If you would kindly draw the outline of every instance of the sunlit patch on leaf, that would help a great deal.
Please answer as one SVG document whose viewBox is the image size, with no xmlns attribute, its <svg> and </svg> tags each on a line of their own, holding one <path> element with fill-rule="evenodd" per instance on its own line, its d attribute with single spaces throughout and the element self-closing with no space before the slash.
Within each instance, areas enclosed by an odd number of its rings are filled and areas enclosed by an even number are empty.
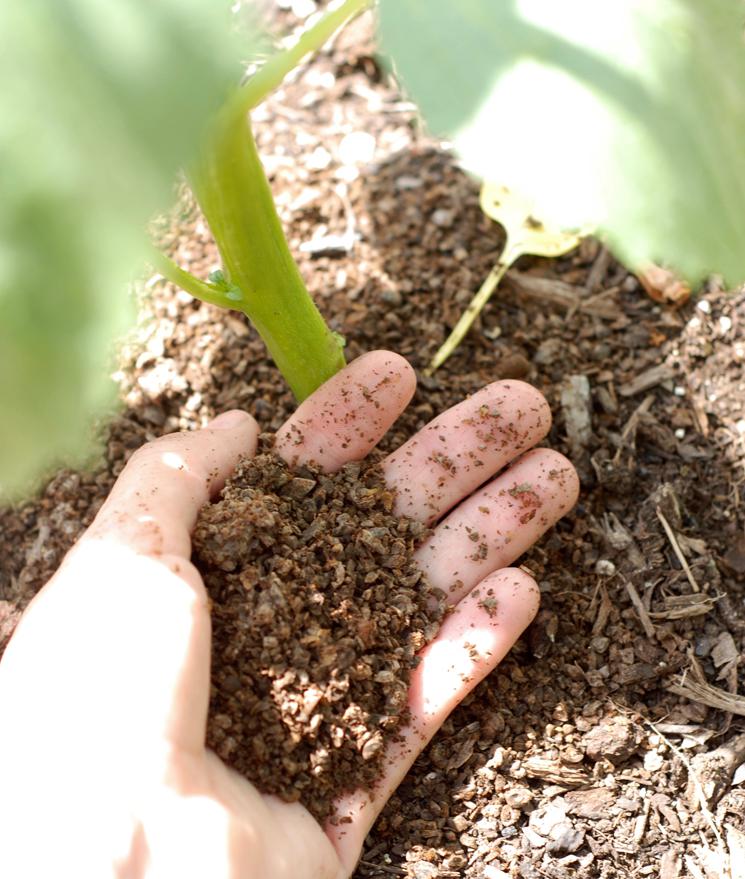
<svg viewBox="0 0 745 879">
<path fill-rule="evenodd" d="M 745 279 L 745 149 L 745 102 L 741 98 L 745 76 L 745 48 L 742 37 L 743 3 L 730 0 L 631 0 L 611 3 L 571 0 L 380 0 L 383 44 L 403 82 L 435 134 L 450 138 L 465 168 L 482 179 L 498 179 L 533 201 L 540 217 L 563 229 L 591 224 L 600 229 L 615 252 L 631 266 L 660 261 L 693 282 L 710 273 L 722 274 L 731 284 Z"/>
</svg>

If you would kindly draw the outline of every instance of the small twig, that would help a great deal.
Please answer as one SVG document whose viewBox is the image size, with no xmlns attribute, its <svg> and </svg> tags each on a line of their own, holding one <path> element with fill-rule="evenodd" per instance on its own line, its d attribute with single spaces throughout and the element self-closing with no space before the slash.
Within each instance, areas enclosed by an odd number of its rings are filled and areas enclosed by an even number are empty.
<svg viewBox="0 0 745 879">
<path fill-rule="evenodd" d="M 629 418 L 621 433 L 621 442 L 612 462 L 614 465 L 618 465 L 626 441 L 630 435 L 636 428 L 640 417 L 650 409 L 655 395 L 650 393 L 634 411 Z"/>
<path fill-rule="evenodd" d="M 599 591 L 600 598 L 592 630 L 592 636 L 601 635 L 610 616 L 612 609 L 612 604 L 610 600 L 605 586 L 601 585 Z"/>
<path fill-rule="evenodd" d="M 705 401 L 696 395 L 692 395 L 690 401 L 696 427 L 700 434 L 704 437 L 708 437 L 710 430 L 705 405 Z"/>
<path fill-rule="evenodd" d="M 617 285 L 606 289 L 594 294 L 583 300 L 579 307 L 583 311 L 591 314 L 594 306 L 602 306 L 606 301 L 616 296 L 620 289 Z"/>
<path fill-rule="evenodd" d="M 669 596 L 664 599 L 664 609 L 656 612 L 650 612 L 650 619 L 655 620 L 676 620 L 706 615 L 722 597 L 721 593 L 712 595 L 700 593 L 693 595 L 689 594 L 677 596 Z"/>
<path fill-rule="evenodd" d="M 682 762 L 696 791 L 698 803 L 702 815 L 712 831 L 720 847 L 724 851 L 724 842 L 713 814 L 709 808 L 703 786 L 690 760 L 686 757 L 685 753 L 666 737 L 654 723 L 646 718 L 641 718 L 665 744 Z"/>
<path fill-rule="evenodd" d="M 650 389 L 674 377 L 674 370 L 666 364 L 659 364 L 640 373 L 628 382 L 620 386 L 618 390 L 621 395 L 625 397 L 632 396 Z"/>
<path fill-rule="evenodd" d="M 645 834 L 651 807 L 651 795 L 645 798 L 642 814 L 636 819 L 633 835 L 633 842 L 638 846 L 641 842 Z"/>
<path fill-rule="evenodd" d="M 639 617 L 643 628 L 648 638 L 654 639 L 656 635 L 656 631 L 647 611 L 634 585 L 623 577 L 626 589 Z"/>
<path fill-rule="evenodd" d="M 694 592 L 700 592 L 700 588 L 694 577 L 672 529 L 659 507 L 656 510 L 656 514 L 661 523 L 672 546 L 674 552 L 685 572 L 688 580 Z"/>
<path fill-rule="evenodd" d="M 617 288 L 612 288 L 583 301 L 581 294 L 583 289 L 556 279 L 544 278 L 511 269 L 507 272 L 506 280 L 519 296 L 523 296 L 549 305 L 564 308 L 568 313 L 572 314 L 578 311 L 602 318 L 612 320 L 618 317 L 619 311 L 615 303 L 604 301 L 617 292 Z"/>
<path fill-rule="evenodd" d="M 745 699 L 737 695 L 713 686 L 705 682 L 700 682 L 696 680 L 691 680 L 690 669 L 684 672 L 681 683 L 668 685 L 667 690 L 688 700 L 725 712 L 745 717 Z"/>
<path fill-rule="evenodd" d="M 608 249 L 605 245 L 601 245 L 593 264 L 588 274 L 584 289 L 589 296 L 597 292 L 607 272 L 611 259 L 611 255 Z"/>
<path fill-rule="evenodd" d="M 359 864 L 386 873 L 394 875 L 406 875 L 406 871 L 398 867 L 395 867 L 377 864 L 360 858 Z"/>
</svg>

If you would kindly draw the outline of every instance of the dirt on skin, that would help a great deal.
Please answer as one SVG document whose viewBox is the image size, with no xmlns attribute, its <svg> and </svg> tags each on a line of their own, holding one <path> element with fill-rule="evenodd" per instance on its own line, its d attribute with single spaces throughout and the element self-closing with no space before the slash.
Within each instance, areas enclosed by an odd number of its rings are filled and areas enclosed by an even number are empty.
<svg viewBox="0 0 745 879">
<path fill-rule="evenodd" d="M 386 487 L 381 471 L 371 462 L 346 464 L 336 475 L 326 475 L 310 464 L 294 471 L 269 450 L 242 461 L 215 503 L 202 509 L 193 538 L 193 561 L 202 573 L 212 601 L 212 683 L 207 745 L 264 792 L 276 794 L 288 801 L 300 800 L 320 821 L 331 815 L 333 801 L 343 793 L 372 787 L 382 771 L 384 748 L 407 719 L 407 688 L 416 653 L 435 635 L 441 618 L 440 603 L 411 556 L 427 529 L 421 523 L 393 515 L 394 492 Z M 271 435 L 266 435 L 263 446 L 271 447 Z"/>
</svg>

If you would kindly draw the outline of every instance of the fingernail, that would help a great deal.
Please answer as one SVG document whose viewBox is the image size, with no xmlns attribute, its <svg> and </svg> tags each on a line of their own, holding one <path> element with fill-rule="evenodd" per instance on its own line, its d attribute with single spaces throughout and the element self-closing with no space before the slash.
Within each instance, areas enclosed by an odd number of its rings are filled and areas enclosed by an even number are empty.
<svg viewBox="0 0 745 879">
<path fill-rule="evenodd" d="M 207 424 L 207 428 L 224 429 L 231 429 L 238 426 L 248 418 L 247 414 L 241 410 L 231 410 L 221 414 Z"/>
</svg>

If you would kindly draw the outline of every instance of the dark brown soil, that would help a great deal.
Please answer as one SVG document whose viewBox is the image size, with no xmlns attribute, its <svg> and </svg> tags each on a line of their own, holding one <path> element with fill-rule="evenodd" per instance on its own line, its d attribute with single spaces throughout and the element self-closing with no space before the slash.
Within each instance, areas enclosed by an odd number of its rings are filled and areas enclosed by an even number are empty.
<svg viewBox="0 0 745 879">
<path fill-rule="evenodd" d="M 333 801 L 342 793 L 371 788 L 381 772 L 384 748 L 407 718 L 407 689 L 416 654 L 436 633 L 441 616 L 435 596 L 413 560 L 413 550 L 427 529 L 420 523 L 393 515 L 394 493 L 386 487 L 380 470 L 372 463 L 352 463 L 331 477 L 308 465 L 293 472 L 274 454 L 267 451 L 241 463 L 215 503 L 202 508 L 194 535 L 194 562 L 202 573 L 213 603 L 212 688 L 207 743 L 226 761 L 265 792 L 300 801 L 321 821 L 330 815 Z"/>
<path fill-rule="evenodd" d="M 539 619 L 506 660 L 456 711 L 399 788 L 368 839 L 358 877 L 502 879 L 506 876 L 596 879 L 721 877 L 743 847 L 745 792 L 742 752 L 745 625 L 745 339 L 745 291 L 726 292 L 714 278 L 678 309 L 649 299 L 636 277 L 597 241 L 590 240 L 559 260 L 524 260 L 502 284 L 457 352 L 432 379 L 421 377 L 416 399 L 380 446 L 392 450 L 438 412 L 498 377 L 524 377 L 547 395 L 555 417 L 548 443 L 575 459 L 584 483 L 578 508 L 522 560 L 536 575 L 543 596 Z M 378 67 L 362 20 L 276 94 L 255 116 L 257 138 L 294 254 L 324 316 L 347 338 L 349 357 L 380 346 L 399 351 L 421 372 L 497 258 L 502 234 L 479 211 L 477 187 L 439 144 L 424 135 L 410 105 Z M 154 279 L 144 289 L 140 331 L 121 353 L 121 411 L 105 427 L 105 460 L 92 472 L 59 471 L 28 503 L 0 511 L 0 645 L 11 633 L 19 614 L 93 516 L 127 458 L 143 441 L 173 430 L 195 428 L 226 408 L 244 407 L 268 430 L 276 430 L 293 409 L 291 396 L 243 316 L 212 309 Z M 201 219 L 185 200 L 182 213 L 164 233 L 174 258 L 202 277 L 217 263 L 217 254 Z M 702 676 L 705 687 L 679 689 L 683 673 Z M 324 248 L 324 237 L 349 232 L 346 247 Z M 658 513 L 659 508 L 690 571 L 695 590 Z M 519 124 L 505 120 L 505 136 L 519 136 Z M 367 153 L 349 148 L 367 134 Z"/>
</svg>

